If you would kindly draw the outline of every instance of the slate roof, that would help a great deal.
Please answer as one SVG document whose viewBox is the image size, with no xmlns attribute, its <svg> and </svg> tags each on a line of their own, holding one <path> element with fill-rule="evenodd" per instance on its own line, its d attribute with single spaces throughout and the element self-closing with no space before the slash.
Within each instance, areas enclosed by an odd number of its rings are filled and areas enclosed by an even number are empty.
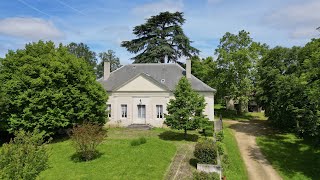
<svg viewBox="0 0 320 180">
<path fill-rule="evenodd" d="M 148 63 L 150 64 L 133 64 L 125 65 L 115 71 L 111 72 L 110 76 L 107 80 L 103 80 L 103 78 L 98 79 L 98 83 L 99 81 L 107 91 L 113 91 L 120 87 L 126 83 L 132 80 L 136 77 L 140 75 L 145 75 L 143 76 L 148 77 L 152 80 L 163 85 L 163 87 L 171 91 L 173 91 L 178 82 L 182 76 L 185 76 L 185 70 L 180 65 L 176 64 L 158 64 L 154 63 L 154 64 Z M 203 82 L 194 76 L 192 74 L 190 81 L 193 89 L 197 91 L 204 92 L 216 92 L 216 90 L 210 87 Z"/>
</svg>

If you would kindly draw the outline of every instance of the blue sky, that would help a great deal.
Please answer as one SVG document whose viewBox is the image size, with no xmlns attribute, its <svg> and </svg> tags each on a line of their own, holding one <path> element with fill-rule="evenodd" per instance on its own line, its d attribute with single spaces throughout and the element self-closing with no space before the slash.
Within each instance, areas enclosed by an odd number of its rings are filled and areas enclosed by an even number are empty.
<svg viewBox="0 0 320 180">
<path fill-rule="evenodd" d="M 146 18 L 157 14 L 162 11 L 181 11 L 185 13 L 186 22 L 183 27 L 186 35 L 193 41 L 193 45 L 201 51 L 200 57 L 213 56 L 220 39 L 226 32 L 236 33 L 243 29 L 250 32 L 252 38 L 256 41 L 266 43 L 272 47 L 277 45 L 286 46 L 303 45 L 312 38 L 320 37 L 315 27 L 320 26 L 320 0 L 243 0 L 239 1 L 233 0 L 161 0 L 154 1 L 146 0 L 34 0 L 1 0 L 0 7 L 0 58 L 10 49 L 23 48 L 25 43 L 41 40 L 51 40 L 57 43 L 82 42 L 88 44 L 91 49 L 97 52 L 107 51 L 112 48 L 123 64 L 131 63 L 130 58 L 134 56 L 120 46 L 121 41 L 133 39 L 132 31 L 133 27 L 144 22 Z"/>
</svg>

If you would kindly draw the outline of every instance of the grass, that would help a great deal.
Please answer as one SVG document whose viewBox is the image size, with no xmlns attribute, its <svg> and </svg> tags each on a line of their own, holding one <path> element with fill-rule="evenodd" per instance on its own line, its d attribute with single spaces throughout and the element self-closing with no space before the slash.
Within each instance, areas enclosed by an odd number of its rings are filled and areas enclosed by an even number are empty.
<svg viewBox="0 0 320 180">
<path fill-rule="evenodd" d="M 248 179 L 248 177 L 245 165 L 239 150 L 234 134 L 230 128 L 228 128 L 228 125 L 224 124 L 224 139 L 223 141 L 225 145 L 226 149 L 226 153 L 227 153 L 229 158 L 229 162 L 230 162 L 228 166 L 224 171 L 225 176 L 226 174 L 227 179 L 238 180 Z"/>
<path fill-rule="evenodd" d="M 51 155 L 49 160 L 50 168 L 40 174 L 39 179 L 119 179 L 163 179 L 176 152 L 176 147 L 174 143 L 160 139 L 158 136 L 163 130 L 156 129 L 151 131 L 143 131 L 120 129 L 111 129 L 109 132 L 109 137 L 97 148 L 100 153 L 100 157 L 88 162 L 78 162 L 73 159 L 75 151 L 71 145 L 69 140 L 50 144 L 51 151 Z M 142 136 L 146 137 L 147 142 L 138 146 L 131 146 L 130 143 L 134 138 L 142 137 Z"/>
<path fill-rule="evenodd" d="M 257 137 L 257 143 L 261 150 L 268 160 L 272 165 L 278 172 L 283 179 L 290 180 L 319 179 L 320 173 L 320 149 L 312 146 L 311 143 L 306 140 L 301 139 L 297 138 L 294 134 L 287 133 L 285 134 L 277 134 Z"/>
<path fill-rule="evenodd" d="M 219 118 L 221 114 L 224 121 L 225 120 L 237 120 L 241 121 L 256 120 L 267 120 L 267 117 L 265 117 L 263 112 L 249 112 L 240 114 L 236 112 L 238 111 L 232 110 L 227 110 L 224 105 L 223 107 L 221 104 L 217 104 L 214 106 L 215 112 L 215 114 L 218 116 L 215 118 Z"/>
</svg>

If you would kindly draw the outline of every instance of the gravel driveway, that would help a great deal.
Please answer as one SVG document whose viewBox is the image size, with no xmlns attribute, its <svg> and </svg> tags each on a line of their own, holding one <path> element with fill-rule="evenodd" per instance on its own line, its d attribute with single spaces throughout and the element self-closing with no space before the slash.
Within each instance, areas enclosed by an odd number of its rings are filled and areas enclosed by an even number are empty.
<svg viewBox="0 0 320 180">
<path fill-rule="evenodd" d="M 264 156 L 261 152 L 256 142 L 256 136 L 262 135 L 268 131 L 266 126 L 264 125 L 263 121 L 245 121 L 241 122 L 235 121 L 224 121 L 230 124 L 230 128 L 233 129 L 240 151 L 247 169 L 248 175 L 250 180 L 277 180 L 282 179 L 267 160 L 266 160 Z"/>
</svg>

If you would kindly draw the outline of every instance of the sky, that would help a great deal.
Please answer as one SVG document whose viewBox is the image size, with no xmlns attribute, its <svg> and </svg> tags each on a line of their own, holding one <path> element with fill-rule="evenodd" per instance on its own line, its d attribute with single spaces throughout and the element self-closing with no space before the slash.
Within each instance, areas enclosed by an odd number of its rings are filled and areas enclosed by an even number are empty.
<svg viewBox="0 0 320 180">
<path fill-rule="evenodd" d="M 183 27 L 185 34 L 193 41 L 192 45 L 200 50 L 200 57 L 214 56 L 214 51 L 217 47 L 220 39 L 226 32 L 235 33 L 241 30 L 247 30 L 254 41 L 265 43 L 272 47 L 279 45 L 287 47 L 304 45 L 312 38 L 319 38 L 320 32 L 315 29 L 320 26 L 320 0 L 221 0 L 98 0 L 0 0 L 0 57 L 4 57 L 8 50 L 22 49 L 26 43 L 42 40 L 51 40 L 57 43 L 67 44 L 71 42 L 82 42 L 88 45 L 90 49 L 98 53 L 111 49 L 115 51 L 122 64 L 128 64 L 132 62 L 130 58 L 135 56 L 119 45 L 122 41 L 133 39 L 132 28 L 145 22 L 147 18 L 160 12 L 167 11 L 174 12 L 179 11 L 183 12 L 186 21 Z"/>
</svg>

